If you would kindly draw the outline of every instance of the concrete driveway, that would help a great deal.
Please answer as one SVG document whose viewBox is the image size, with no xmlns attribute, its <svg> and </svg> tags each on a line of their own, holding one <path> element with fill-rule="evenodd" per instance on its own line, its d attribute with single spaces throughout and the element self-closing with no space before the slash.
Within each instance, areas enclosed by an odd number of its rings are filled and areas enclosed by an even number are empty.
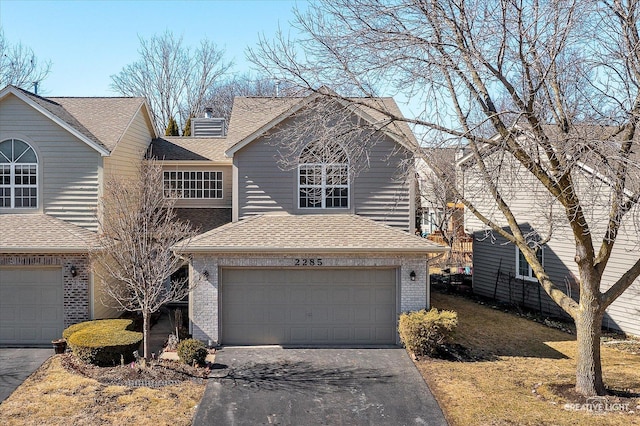
<svg viewBox="0 0 640 426">
<path fill-rule="evenodd" d="M 404 349 L 284 349 L 271 348 L 224 348 L 216 354 L 216 369 L 213 373 L 195 417 L 194 425 L 377 425 L 387 424 L 400 425 L 447 425 L 443 414 L 425 382 Z"/>
<path fill-rule="evenodd" d="M 31 348 L 0 348 L 0 402 L 4 401 L 18 386 L 47 360 L 54 352 L 52 348 L 45 349 Z"/>
</svg>

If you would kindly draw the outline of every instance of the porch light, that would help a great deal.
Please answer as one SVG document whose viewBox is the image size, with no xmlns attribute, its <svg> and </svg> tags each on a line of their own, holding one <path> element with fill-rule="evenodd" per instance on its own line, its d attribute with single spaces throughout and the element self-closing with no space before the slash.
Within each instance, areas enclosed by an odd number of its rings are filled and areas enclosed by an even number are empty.
<svg viewBox="0 0 640 426">
<path fill-rule="evenodd" d="M 70 271 L 69 271 L 72 277 L 76 277 L 77 275 L 77 271 L 76 267 L 72 265 L 70 268 Z"/>
<path fill-rule="evenodd" d="M 415 271 L 411 271 L 410 276 L 411 281 L 415 281 L 416 277 L 416 275 Z"/>
</svg>

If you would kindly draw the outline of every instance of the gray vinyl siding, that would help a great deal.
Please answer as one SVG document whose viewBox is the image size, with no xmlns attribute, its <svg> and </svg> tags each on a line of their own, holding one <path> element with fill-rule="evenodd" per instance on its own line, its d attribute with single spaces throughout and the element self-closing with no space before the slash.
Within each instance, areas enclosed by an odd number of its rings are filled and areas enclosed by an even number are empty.
<svg viewBox="0 0 640 426">
<path fill-rule="evenodd" d="M 233 185 L 232 166 L 188 166 L 183 163 L 173 164 L 169 161 L 163 161 L 163 171 L 199 171 L 222 172 L 223 188 L 223 199 L 177 199 L 175 206 L 177 208 L 232 208 Z"/>
<path fill-rule="evenodd" d="M 298 209 L 297 168 L 293 164 L 291 170 L 283 170 L 278 163 L 276 147 L 273 141 L 258 139 L 235 153 L 233 161 L 238 173 L 238 218 L 242 219 L 253 215 L 278 213 L 303 214 L 357 214 L 408 231 L 412 229 L 412 214 L 414 202 L 411 196 L 410 184 L 399 169 L 402 162 L 408 154 L 404 150 L 400 150 L 394 141 L 386 139 L 374 146 L 369 153 L 369 167 L 358 174 L 350 186 L 349 208 L 341 209 Z"/>
<path fill-rule="evenodd" d="M 37 153 L 39 165 L 39 209 L 0 209 L 0 213 L 45 213 L 91 230 L 97 230 L 95 214 L 99 192 L 99 179 L 103 166 L 102 158 L 98 152 L 40 113 L 14 96 L 9 94 L 0 104 L 0 140 L 11 138 L 21 139 L 33 146 Z"/>
<path fill-rule="evenodd" d="M 486 238 L 484 232 L 474 234 L 473 253 L 473 290 L 476 294 L 516 306 L 523 306 L 547 316 L 570 319 L 568 315 L 547 295 L 537 281 L 524 280 L 516 277 L 516 248 L 498 235 L 494 239 Z M 572 274 L 555 254 L 552 248 L 548 245 L 544 249 L 543 260 L 546 270 L 554 282 L 564 290 L 566 289 L 566 283 L 574 282 Z M 573 284 L 571 288 L 575 300 L 578 296 L 577 286 Z"/>
<path fill-rule="evenodd" d="M 135 116 L 121 139 L 113 150 L 110 156 L 104 159 L 105 166 L 104 175 L 107 179 L 112 175 L 117 176 L 136 177 L 140 163 L 153 137 L 150 124 L 140 109 Z"/>
<path fill-rule="evenodd" d="M 483 224 L 467 211 L 465 218 L 465 228 L 474 234 L 474 254 L 473 283 L 474 291 L 484 296 L 493 297 L 498 267 L 504 272 L 515 274 L 515 248 L 495 233 L 488 237 Z M 553 237 L 545 246 L 544 263 L 545 269 L 555 284 L 577 301 L 579 297 L 579 273 L 574 260 L 576 248 L 573 235 L 565 219 L 561 216 L 562 208 L 556 205 L 555 209 L 559 219 L 554 225 Z M 547 233 L 548 224 L 543 216 L 549 211 L 544 190 L 523 172 L 511 169 L 504 173 L 517 177 L 519 184 L 503 193 L 521 226 L 533 227 Z M 638 279 L 607 309 L 603 323 L 605 327 L 640 336 L 640 279 Z M 638 260 L 637 229 L 628 223 L 633 219 L 627 216 L 627 223 L 622 228 L 602 278 L 601 291 L 605 291 L 629 269 Z M 482 182 L 474 175 L 473 170 L 464 170 L 464 192 L 474 203 L 480 212 L 503 224 Z M 589 200 L 585 205 L 585 213 L 591 225 L 594 244 L 598 250 L 606 221 L 593 221 L 596 217 L 607 218 L 606 213 L 597 209 L 603 200 Z M 542 290 L 543 313 L 568 317 Z M 596 194 L 604 194 L 603 188 L 594 188 L 595 182 L 576 175 L 573 179 L 583 188 L 593 189 Z M 498 287 L 497 298 L 503 301 L 510 301 L 508 283 Z M 528 292 L 531 300 L 525 304 L 535 310 L 539 309 L 537 289 Z M 511 300 L 521 301 L 522 292 L 511 293 Z"/>
</svg>

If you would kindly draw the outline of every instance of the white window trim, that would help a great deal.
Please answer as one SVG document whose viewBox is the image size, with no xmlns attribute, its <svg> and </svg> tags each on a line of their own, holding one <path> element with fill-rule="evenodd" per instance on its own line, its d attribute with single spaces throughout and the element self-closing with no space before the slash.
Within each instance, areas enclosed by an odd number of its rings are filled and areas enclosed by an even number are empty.
<svg viewBox="0 0 640 426">
<path fill-rule="evenodd" d="M 179 169 L 175 170 L 163 170 L 163 178 L 162 182 L 163 186 L 163 190 L 165 198 L 169 198 L 179 200 L 220 200 L 224 199 L 224 172 L 220 170 L 196 170 Z M 165 191 L 165 173 L 182 173 L 183 175 L 182 181 L 183 183 L 181 191 L 185 191 L 184 184 L 184 174 L 192 172 L 211 173 L 220 173 L 220 189 L 214 191 L 220 191 L 220 197 L 185 197 L 175 196 L 175 191 L 168 197 Z M 189 179 L 189 181 L 196 182 L 193 181 Z"/>
<path fill-rule="evenodd" d="M 306 210 L 320 209 L 333 210 L 345 210 L 350 208 L 351 188 L 350 172 L 348 163 L 302 163 L 298 165 L 297 180 L 298 208 Z M 326 207 L 326 188 L 347 189 L 347 207 Z M 319 188 L 321 191 L 321 207 L 302 207 L 300 194 L 303 187 L 308 188 Z M 321 167 L 321 185 L 301 185 L 300 180 L 300 172 L 303 167 Z M 327 185 L 327 168 L 336 166 L 342 167 L 346 166 L 347 172 L 347 183 L 343 185 Z"/>
<path fill-rule="evenodd" d="M 17 140 L 27 145 L 31 150 L 36 158 L 36 163 L 16 163 L 17 158 L 12 161 L 7 163 L 0 163 L 3 165 L 9 165 L 9 176 L 10 178 L 9 185 L 4 185 L 0 183 L 0 187 L 9 188 L 11 192 L 10 199 L 10 206 L 6 206 L 0 207 L 0 209 L 25 210 L 35 210 L 39 208 L 40 204 L 40 183 L 39 162 L 38 155 L 33 146 L 24 140 L 19 138 L 9 138 L 0 140 L 0 143 Z M 36 206 L 18 207 L 15 206 L 16 194 L 16 188 L 35 188 L 36 192 Z M 35 171 L 36 185 L 23 185 L 25 184 L 16 185 L 15 180 L 16 176 L 15 171 L 17 165 L 24 166 L 35 167 Z M 27 152 L 26 150 L 18 159 Z"/>
<path fill-rule="evenodd" d="M 528 275 L 520 275 L 520 250 L 516 245 L 515 250 L 515 260 L 516 258 L 515 267 L 515 275 L 517 279 L 522 279 L 528 281 L 537 282 L 538 280 L 527 261 L 526 263 Z M 541 263 L 544 268 L 544 257 L 545 259 L 544 253 L 545 249 L 544 246 L 539 249 L 541 254 Z"/>
</svg>

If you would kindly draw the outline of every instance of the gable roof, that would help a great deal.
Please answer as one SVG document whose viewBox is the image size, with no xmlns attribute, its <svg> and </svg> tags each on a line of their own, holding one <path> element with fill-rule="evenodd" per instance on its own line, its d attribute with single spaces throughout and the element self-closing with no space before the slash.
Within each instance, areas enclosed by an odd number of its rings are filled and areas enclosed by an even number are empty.
<svg viewBox="0 0 640 426">
<path fill-rule="evenodd" d="M 104 156 L 108 156 L 120 140 L 136 115 L 141 110 L 148 111 L 145 99 L 140 97 L 57 97 L 45 98 L 11 85 L 0 91 L 0 100 L 11 93 L 37 110 L 93 148 Z M 152 134 L 155 134 L 155 129 L 151 126 Z"/>
<path fill-rule="evenodd" d="M 321 93 L 313 93 L 306 97 L 238 97 L 234 98 L 227 139 L 229 147 L 225 154 L 230 156 L 297 112 L 312 102 L 325 96 Z M 417 140 L 406 122 L 398 121 L 391 122 L 383 110 L 397 117 L 402 117 L 402 113 L 393 99 L 389 97 L 371 98 L 341 98 L 337 96 L 330 98 L 345 106 L 351 106 L 354 113 L 373 124 L 378 124 L 395 140 L 405 147 L 407 142 L 417 145 Z"/>
<path fill-rule="evenodd" d="M 227 224 L 195 237 L 185 246 L 176 246 L 178 250 L 184 252 L 263 252 L 286 253 L 361 253 L 365 252 L 394 253 L 415 253 L 422 254 L 448 251 L 448 248 L 392 227 L 355 215 L 338 214 L 334 215 L 284 215 L 260 215 L 239 221 Z"/>
<path fill-rule="evenodd" d="M 1 214 L 0 219 L 0 253 L 85 253 L 90 249 L 97 246 L 97 237 L 95 233 L 70 223 L 45 214 Z"/>
<path fill-rule="evenodd" d="M 153 139 L 147 155 L 150 158 L 156 158 L 163 161 L 210 161 L 218 163 L 231 164 L 231 159 L 225 155 L 225 151 L 228 147 L 226 139 L 218 137 L 214 138 L 196 137 L 170 137 L 166 136 Z"/>
</svg>

